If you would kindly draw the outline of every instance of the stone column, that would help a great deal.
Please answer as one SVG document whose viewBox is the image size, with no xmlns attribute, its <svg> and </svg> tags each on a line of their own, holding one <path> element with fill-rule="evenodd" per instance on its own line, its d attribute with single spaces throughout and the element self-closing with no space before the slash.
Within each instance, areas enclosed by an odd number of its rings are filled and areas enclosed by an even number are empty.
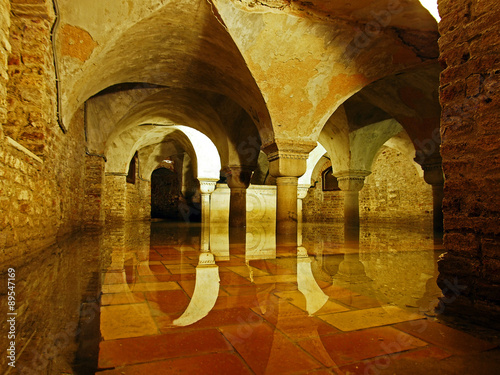
<svg viewBox="0 0 500 375">
<path fill-rule="evenodd" d="M 282 236 L 283 241 L 279 240 L 279 242 L 296 242 L 298 213 L 297 215 L 297 195 L 298 177 L 302 176 L 306 171 L 307 167 L 307 159 L 310 151 L 316 147 L 316 143 L 312 142 L 298 142 L 287 140 L 275 140 L 274 142 L 263 147 L 264 152 L 266 152 L 270 163 L 269 170 L 272 176 L 276 177 L 277 185 L 277 193 L 276 220 L 277 234 Z"/>
<path fill-rule="evenodd" d="M 201 237 L 200 250 L 203 252 L 209 252 L 210 232 L 210 221 L 211 199 L 211 195 L 215 188 L 217 180 L 208 178 L 199 178 L 200 185 L 201 199 Z"/>
<path fill-rule="evenodd" d="M 433 194 L 433 227 L 436 234 L 443 234 L 443 216 L 442 205 L 444 194 L 444 177 L 440 157 L 439 160 L 435 160 L 432 162 L 424 162 L 421 166 L 424 172 L 424 181 L 432 186 Z"/>
<path fill-rule="evenodd" d="M 225 169 L 227 177 L 227 183 L 230 189 L 230 199 L 229 222 L 230 227 L 241 228 L 246 227 L 246 193 L 249 186 L 253 171 L 254 168 L 246 166 L 230 166 Z"/>
<path fill-rule="evenodd" d="M 201 201 L 201 220 L 202 224 L 210 224 L 210 198 L 211 194 L 215 189 L 216 182 L 219 180 L 211 178 L 198 178 L 200 183 Z"/>
<path fill-rule="evenodd" d="M 297 192 L 297 214 L 298 222 L 302 224 L 302 220 L 303 216 L 302 214 L 303 206 L 303 199 L 307 196 L 309 188 L 309 185 L 298 185 Z"/>
<path fill-rule="evenodd" d="M 350 170 L 341 172 L 334 174 L 337 178 L 340 189 L 344 192 L 344 224 L 346 228 L 358 228 L 360 223 L 359 216 L 359 191 L 363 188 L 365 177 L 371 173 L 370 171 L 358 170 Z"/>
</svg>

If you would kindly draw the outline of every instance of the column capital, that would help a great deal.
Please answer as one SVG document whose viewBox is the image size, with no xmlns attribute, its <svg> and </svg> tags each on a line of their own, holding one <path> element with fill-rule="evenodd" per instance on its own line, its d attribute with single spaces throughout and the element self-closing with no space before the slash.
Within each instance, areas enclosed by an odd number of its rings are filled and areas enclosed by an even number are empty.
<svg viewBox="0 0 500 375">
<path fill-rule="evenodd" d="M 200 183 L 200 188 L 201 194 L 211 194 L 215 189 L 216 184 L 218 180 L 219 179 L 207 178 L 198 178 L 198 179 Z"/>
<path fill-rule="evenodd" d="M 298 190 L 297 188 L 298 195 L 298 199 L 303 199 L 307 196 L 308 192 L 310 186 L 308 185 L 298 185 Z"/>
<path fill-rule="evenodd" d="M 305 142 L 289 140 L 281 140 L 277 139 L 270 143 L 263 145 L 262 149 L 267 155 L 270 165 L 269 170 L 271 175 L 275 177 L 300 177 L 307 171 L 307 160 L 311 151 L 316 147 L 317 143 L 315 142 Z"/>
<path fill-rule="evenodd" d="M 334 174 L 338 181 L 339 186 L 342 191 L 359 191 L 363 188 L 365 179 L 372 172 L 364 170 L 349 170 L 345 171 L 337 172 Z"/>
<path fill-rule="evenodd" d="M 227 175 L 227 182 L 228 186 L 232 189 L 236 188 L 245 189 L 249 187 L 252 175 L 255 167 L 240 165 L 229 165 L 222 170 Z"/>
<path fill-rule="evenodd" d="M 427 184 L 434 186 L 444 186 L 444 176 L 441 161 L 436 163 L 430 163 L 422 164 L 421 166 L 424 172 L 424 179 Z"/>
</svg>

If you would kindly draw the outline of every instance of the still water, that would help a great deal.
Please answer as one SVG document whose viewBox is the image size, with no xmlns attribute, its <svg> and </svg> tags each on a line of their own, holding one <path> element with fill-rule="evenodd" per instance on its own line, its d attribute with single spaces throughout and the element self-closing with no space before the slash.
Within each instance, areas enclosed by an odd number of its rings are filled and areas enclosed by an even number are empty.
<svg viewBox="0 0 500 375">
<path fill-rule="evenodd" d="M 424 374 L 426 366 L 451 362 L 450 374 L 462 369 L 464 364 L 452 362 L 459 354 L 487 352 L 495 345 L 438 323 L 435 310 L 446 307 L 437 301 L 441 293 L 436 284 L 438 258 L 443 249 L 428 227 L 399 228 L 362 226 L 359 232 L 346 234 L 342 225 L 306 224 L 300 226 L 296 246 L 277 245 L 273 224 L 249 224 L 245 231 L 233 232 L 223 225 L 207 227 L 192 223 L 138 222 L 104 229 L 96 233 L 85 233 L 62 240 L 28 265 L 20 266 L 18 273 L 26 275 L 20 296 L 19 313 L 25 317 L 18 348 L 23 351 L 18 360 L 20 373 L 131 374 L 352 374 L 410 373 L 419 367 Z"/>
</svg>

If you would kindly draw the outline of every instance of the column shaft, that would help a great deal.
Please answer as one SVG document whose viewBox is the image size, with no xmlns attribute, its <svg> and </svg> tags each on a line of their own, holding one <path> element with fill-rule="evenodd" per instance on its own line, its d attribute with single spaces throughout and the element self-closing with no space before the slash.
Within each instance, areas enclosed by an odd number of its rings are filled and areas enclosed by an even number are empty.
<svg viewBox="0 0 500 375">
<path fill-rule="evenodd" d="M 434 232 L 439 233 L 443 233 L 443 216 L 442 205 L 444 194 L 444 185 L 432 185 L 433 195 L 433 222 Z"/>
<path fill-rule="evenodd" d="M 230 201 L 229 224 L 232 227 L 246 227 L 246 188 L 230 188 Z"/>
<path fill-rule="evenodd" d="M 354 191 L 344 191 L 344 221 L 346 227 L 359 227 L 360 222 L 359 207 L 359 191 Z"/>
<path fill-rule="evenodd" d="M 276 179 L 277 187 L 277 205 L 276 209 L 277 217 L 277 232 L 286 235 L 296 235 L 297 231 L 297 191 L 298 177 L 279 177 Z"/>
</svg>

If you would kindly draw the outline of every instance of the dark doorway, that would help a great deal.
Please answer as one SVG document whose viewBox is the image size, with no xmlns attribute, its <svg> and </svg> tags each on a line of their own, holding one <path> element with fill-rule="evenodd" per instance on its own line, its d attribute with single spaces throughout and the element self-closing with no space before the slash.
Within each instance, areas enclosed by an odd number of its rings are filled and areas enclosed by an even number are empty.
<svg viewBox="0 0 500 375">
<path fill-rule="evenodd" d="M 181 219 L 179 212 L 179 205 L 181 193 L 180 184 L 178 176 L 174 171 L 166 168 L 159 168 L 152 173 L 151 180 L 151 218 L 160 218 L 173 220 L 177 220 Z"/>
</svg>

